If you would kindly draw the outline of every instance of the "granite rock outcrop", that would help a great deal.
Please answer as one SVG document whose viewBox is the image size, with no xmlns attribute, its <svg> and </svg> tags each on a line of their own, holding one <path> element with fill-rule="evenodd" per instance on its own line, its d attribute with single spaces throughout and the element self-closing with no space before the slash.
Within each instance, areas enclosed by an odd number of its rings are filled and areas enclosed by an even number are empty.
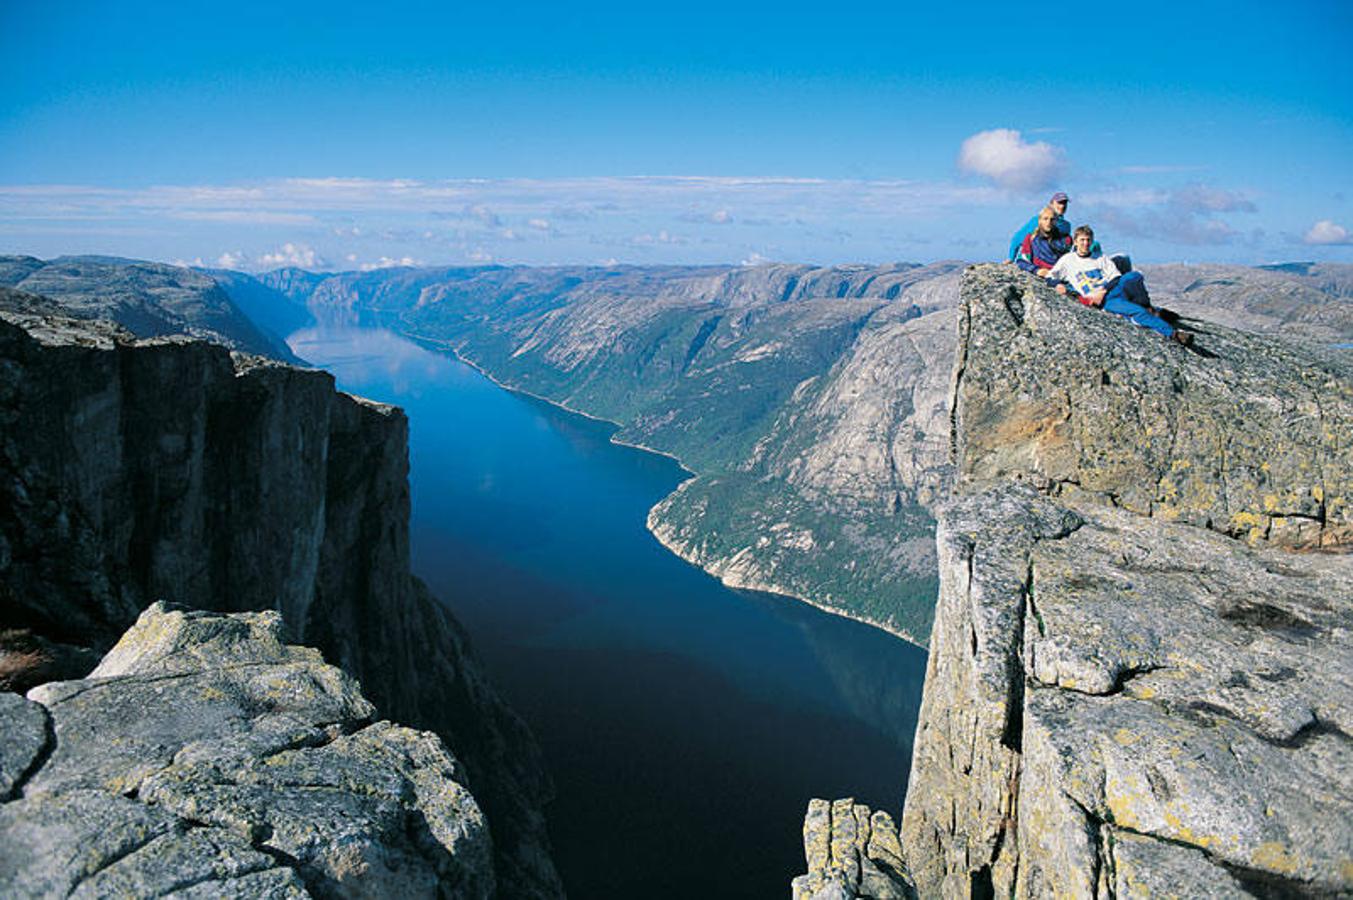
<svg viewBox="0 0 1353 900">
<path fill-rule="evenodd" d="M 4 724 L 0 763 L 8 788 L 0 805 L 0 892 L 7 896 L 171 896 L 188 897 L 422 896 L 487 898 L 496 892 L 491 842 L 485 818 L 466 786 L 464 770 L 436 735 L 374 720 L 375 710 L 350 675 L 326 663 L 314 649 L 288 645 L 278 612 L 208 614 L 157 603 L 148 608 L 86 679 L 42 684 L 24 697 L 0 694 L 0 720 Z"/>
<path fill-rule="evenodd" d="M 1346 355 L 1308 343 L 1292 343 L 1203 322 L 1197 323 L 1199 353 L 1187 352 L 1124 327 L 1122 319 L 1074 304 L 1001 268 L 979 267 L 968 274 L 967 296 L 986 298 L 962 306 L 953 413 L 955 466 L 966 487 L 1018 478 L 1054 496 L 1084 493 L 1143 515 L 1216 529 L 1227 534 L 1296 547 L 1346 545 L 1353 539 L 1353 366 Z"/>
<path fill-rule="evenodd" d="M 794 879 L 792 886 L 792 900 L 847 900 L 854 897 L 868 897 L 877 900 L 916 900 L 915 887 L 906 871 L 896 825 L 886 812 L 874 811 L 848 798 L 831 802 L 815 799 L 809 805 L 803 831 L 805 853 L 809 872 Z"/>
<path fill-rule="evenodd" d="M 1345 500 L 1353 466 L 1353 366 L 1338 352 L 1196 321 L 1198 350 L 1188 351 L 1117 317 L 1080 306 L 1005 266 L 978 266 L 964 274 L 953 388 L 953 456 L 957 488 L 938 513 L 939 599 L 901 829 L 902 867 L 921 897 L 1335 896 L 1353 891 L 1353 637 L 1353 568 Z"/>
<path fill-rule="evenodd" d="M 409 571 L 407 422 L 401 410 L 337 393 L 332 377 L 180 336 L 139 340 L 112 323 L 59 316 L 30 306 L 24 311 L 0 311 L 0 611 L 7 626 L 35 643 L 38 666 L 7 678 L 12 687 L 85 675 L 84 661 L 107 650 L 145 607 L 160 599 L 217 611 L 279 610 L 294 636 L 358 679 L 384 717 L 441 735 L 462 765 L 493 832 L 500 889 L 522 896 L 559 895 L 541 808 L 552 793 L 534 739 L 487 681 L 455 619 Z M 14 653 L 0 653 L 0 668 L 14 661 Z"/>
</svg>

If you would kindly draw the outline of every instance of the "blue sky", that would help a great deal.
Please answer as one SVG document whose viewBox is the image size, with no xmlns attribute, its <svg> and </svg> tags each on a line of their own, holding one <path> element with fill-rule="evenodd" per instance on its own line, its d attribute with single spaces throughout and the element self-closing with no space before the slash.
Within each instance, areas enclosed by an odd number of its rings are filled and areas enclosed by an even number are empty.
<svg viewBox="0 0 1353 900">
<path fill-rule="evenodd" d="M 0 250 L 45 256 L 88 251 L 260 269 L 286 262 L 331 269 L 414 263 L 733 262 L 769 259 L 828 263 L 998 257 L 1011 231 L 1055 188 L 1072 194 L 1071 219 L 1094 223 L 1106 246 L 1146 260 L 1262 261 L 1353 258 L 1353 2 L 1183 3 L 1083 4 L 1084 12 L 1040 13 L 1029 4 L 935 4 L 923 9 L 867 4 L 360 4 L 62 3 L 9 0 L 0 7 L 0 47 L 6 71 L 0 93 Z"/>
</svg>

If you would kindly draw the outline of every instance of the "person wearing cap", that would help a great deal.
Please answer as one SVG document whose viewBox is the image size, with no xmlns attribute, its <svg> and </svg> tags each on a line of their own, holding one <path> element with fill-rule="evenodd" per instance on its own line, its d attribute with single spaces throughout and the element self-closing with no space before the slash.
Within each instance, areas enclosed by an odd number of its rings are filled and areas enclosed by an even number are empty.
<svg viewBox="0 0 1353 900">
<path fill-rule="evenodd" d="M 1054 193 L 1048 203 L 1047 208 L 1051 208 L 1056 215 L 1054 225 L 1061 236 L 1069 240 L 1071 236 L 1071 227 L 1065 216 L 1069 201 L 1068 194 L 1059 191 Z M 1038 226 L 1039 210 L 1013 236 L 1009 247 L 1008 260 L 1014 262 L 1026 237 L 1035 232 Z"/>
</svg>

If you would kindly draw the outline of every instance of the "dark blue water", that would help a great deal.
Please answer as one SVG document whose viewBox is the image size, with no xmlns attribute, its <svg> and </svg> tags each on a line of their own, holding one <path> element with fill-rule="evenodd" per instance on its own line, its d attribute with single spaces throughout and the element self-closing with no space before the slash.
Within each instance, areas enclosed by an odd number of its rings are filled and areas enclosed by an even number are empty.
<svg viewBox="0 0 1353 900">
<path fill-rule="evenodd" d="M 643 527 L 647 510 L 687 476 L 671 459 L 609 443 L 612 427 L 501 389 L 466 365 L 380 330 L 332 327 L 297 332 L 289 341 L 296 354 L 335 373 L 341 389 L 404 407 L 410 418 L 414 570 L 455 610 L 506 697 L 530 723 L 542 746 L 559 794 L 547 811 L 560 869 L 571 897 L 781 897 L 803 865 L 800 825 L 809 798 L 849 796 L 897 814 L 900 810 L 925 664 L 923 652 L 885 633 L 784 598 L 731 590 L 665 551 Z"/>
</svg>

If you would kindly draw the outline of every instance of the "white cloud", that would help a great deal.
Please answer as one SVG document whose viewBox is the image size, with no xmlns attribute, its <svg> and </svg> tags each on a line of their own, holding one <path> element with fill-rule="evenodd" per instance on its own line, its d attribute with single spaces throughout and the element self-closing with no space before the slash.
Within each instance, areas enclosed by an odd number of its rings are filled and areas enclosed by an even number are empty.
<svg viewBox="0 0 1353 900">
<path fill-rule="evenodd" d="M 404 256 L 398 259 L 382 256 L 377 261 L 365 263 L 360 266 L 361 271 L 372 271 L 380 269 L 399 267 L 415 267 L 422 266 L 422 262 L 409 256 Z M 355 255 L 349 254 L 349 261 L 355 261 Z"/>
<path fill-rule="evenodd" d="M 258 261 L 259 266 L 266 269 L 287 266 L 295 266 L 308 269 L 321 267 L 325 265 L 324 261 L 310 246 L 288 242 L 272 253 L 264 254 Z"/>
<path fill-rule="evenodd" d="M 958 161 L 959 170 L 988 178 L 1000 187 L 1015 191 L 1030 192 L 1049 188 L 1062 173 L 1065 167 L 1064 153 L 1061 149 L 1045 142 L 1025 143 L 1018 131 L 1009 129 L 993 129 L 975 134 L 966 139 L 961 146 Z"/>
<path fill-rule="evenodd" d="M 229 252 L 231 251 L 225 251 L 216 259 L 216 266 L 219 268 L 235 270 L 242 269 L 247 266 L 247 256 L 241 251 Z"/>
<path fill-rule="evenodd" d="M 245 210 L 233 209 L 211 210 L 188 209 L 184 210 L 171 210 L 166 214 L 171 218 L 190 221 L 220 222 L 234 224 L 273 225 L 304 225 L 313 224 L 318 220 L 312 215 L 305 213 L 282 212 L 262 210 Z"/>
<path fill-rule="evenodd" d="M 493 261 L 493 255 L 482 248 L 476 248 L 467 254 L 467 258 L 471 261 L 477 263 L 488 263 Z"/>
<path fill-rule="evenodd" d="M 530 218 L 527 223 L 531 228 L 543 231 L 548 231 L 551 229 L 551 225 L 548 220 L 541 218 Z"/>
<path fill-rule="evenodd" d="M 1353 244 L 1353 234 L 1344 227 L 1326 219 L 1318 221 L 1308 230 L 1303 239 L 1307 244 L 1322 245 L 1340 245 Z"/>
</svg>

